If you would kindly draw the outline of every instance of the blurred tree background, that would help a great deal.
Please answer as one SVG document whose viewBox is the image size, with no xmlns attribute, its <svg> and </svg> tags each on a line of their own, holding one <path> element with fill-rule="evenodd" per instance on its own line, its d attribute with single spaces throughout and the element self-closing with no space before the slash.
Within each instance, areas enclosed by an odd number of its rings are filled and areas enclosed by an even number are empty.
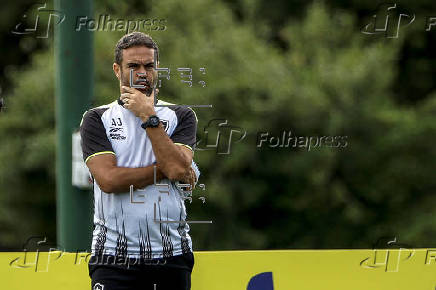
<svg viewBox="0 0 436 290">
<path fill-rule="evenodd" d="M 195 250 L 320 248 L 371 248 L 376 240 L 387 235 L 414 247 L 434 247 L 436 239 L 436 220 L 434 208 L 436 201 L 436 84 L 435 31 L 425 32 L 425 17 L 436 14 L 435 1 L 396 2 L 417 17 L 413 25 L 401 28 L 399 38 L 388 39 L 381 35 L 365 35 L 360 30 L 370 19 L 378 5 L 371 1 L 327 1 L 244 0 L 142 1 L 95 0 L 95 16 L 107 14 L 113 19 L 142 19 L 154 17 L 166 20 L 164 31 L 147 31 L 160 46 L 161 67 L 171 68 L 171 79 L 162 81 L 160 98 L 178 104 L 212 104 L 213 108 L 195 108 L 199 121 L 197 138 L 204 140 L 203 130 L 211 119 L 223 119 L 247 132 L 245 139 L 232 145 L 230 155 L 219 154 L 215 151 L 196 151 L 195 159 L 202 171 L 200 182 L 206 185 L 206 191 L 196 190 L 194 196 L 206 196 L 206 204 L 197 199 L 187 204 L 189 220 L 213 220 L 213 224 L 195 224 L 190 227 Z M 0 250 L 19 249 L 29 236 L 46 236 L 52 241 L 56 240 L 55 176 L 54 57 L 52 36 L 46 39 L 14 35 L 10 32 L 33 2 L 21 0 L 10 10 L 3 10 L 1 24 L 3 53 L 0 59 L 2 95 L 7 107 L 0 116 Z M 112 71 L 114 45 L 123 32 L 95 31 L 95 100 L 89 107 L 105 104 L 117 98 L 118 84 Z M 256 146 L 258 132 L 269 132 L 270 136 L 281 136 L 282 130 L 291 130 L 294 136 L 348 136 L 346 148 L 306 148 Z M 181 67 L 191 67 L 194 72 L 194 83 L 191 88 L 181 82 L 176 70 Z M 207 83 L 204 88 L 196 82 L 201 79 Z M 205 67 L 206 75 L 200 74 L 199 69 Z"/>
</svg>

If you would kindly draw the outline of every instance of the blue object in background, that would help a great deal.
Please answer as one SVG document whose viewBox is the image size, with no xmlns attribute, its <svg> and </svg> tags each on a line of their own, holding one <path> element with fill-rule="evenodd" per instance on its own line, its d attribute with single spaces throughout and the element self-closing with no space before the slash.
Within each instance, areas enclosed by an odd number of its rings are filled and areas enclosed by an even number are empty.
<svg viewBox="0 0 436 290">
<path fill-rule="evenodd" d="M 252 277 L 249 282 L 247 286 L 247 290 L 274 290 L 272 272 L 263 272 Z"/>
</svg>

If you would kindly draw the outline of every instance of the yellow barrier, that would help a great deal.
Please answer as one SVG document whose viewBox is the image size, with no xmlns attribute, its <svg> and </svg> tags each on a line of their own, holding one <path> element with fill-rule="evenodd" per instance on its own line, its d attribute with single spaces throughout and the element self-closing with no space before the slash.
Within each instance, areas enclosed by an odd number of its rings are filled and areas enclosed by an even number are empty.
<svg viewBox="0 0 436 290">
<path fill-rule="evenodd" d="M 192 290 L 303 290 L 307 289 L 338 290 L 436 290 L 436 249 L 378 249 L 376 250 L 292 250 L 195 252 L 195 263 L 192 279 Z M 1 289 L 13 290 L 61 289 L 91 289 L 86 259 L 87 253 L 65 253 L 57 252 L 16 252 L 0 253 L 0 265 Z"/>
</svg>

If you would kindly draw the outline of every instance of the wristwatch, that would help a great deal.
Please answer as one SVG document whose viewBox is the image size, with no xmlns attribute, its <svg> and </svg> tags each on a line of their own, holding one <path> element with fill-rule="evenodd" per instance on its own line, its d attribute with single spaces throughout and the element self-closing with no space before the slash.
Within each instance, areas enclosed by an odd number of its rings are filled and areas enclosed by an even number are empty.
<svg viewBox="0 0 436 290">
<path fill-rule="evenodd" d="M 153 115 L 149 117 L 147 121 L 141 124 L 141 127 L 144 129 L 149 128 L 147 127 L 155 128 L 159 126 L 160 120 L 156 115 Z"/>
</svg>

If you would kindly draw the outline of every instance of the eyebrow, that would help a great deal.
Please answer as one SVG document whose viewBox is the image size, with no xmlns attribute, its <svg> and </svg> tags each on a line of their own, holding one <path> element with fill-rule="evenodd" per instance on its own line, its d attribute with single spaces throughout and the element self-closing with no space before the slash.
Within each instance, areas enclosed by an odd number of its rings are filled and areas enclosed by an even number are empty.
<svg viewBox="0 0 436 290">
<path fill-rule="evenodd" d="M 142 62 L 136 61 L 132 61 L 130 63 L 129 61 L 126 65 L 128 66 L 133 65 L 138 65 L 142 64 Z M 154 62 L 147 62 L 149 63 L 145 63 L 144 66 L 147 66 L 154 65 Z"/>
</svg>

